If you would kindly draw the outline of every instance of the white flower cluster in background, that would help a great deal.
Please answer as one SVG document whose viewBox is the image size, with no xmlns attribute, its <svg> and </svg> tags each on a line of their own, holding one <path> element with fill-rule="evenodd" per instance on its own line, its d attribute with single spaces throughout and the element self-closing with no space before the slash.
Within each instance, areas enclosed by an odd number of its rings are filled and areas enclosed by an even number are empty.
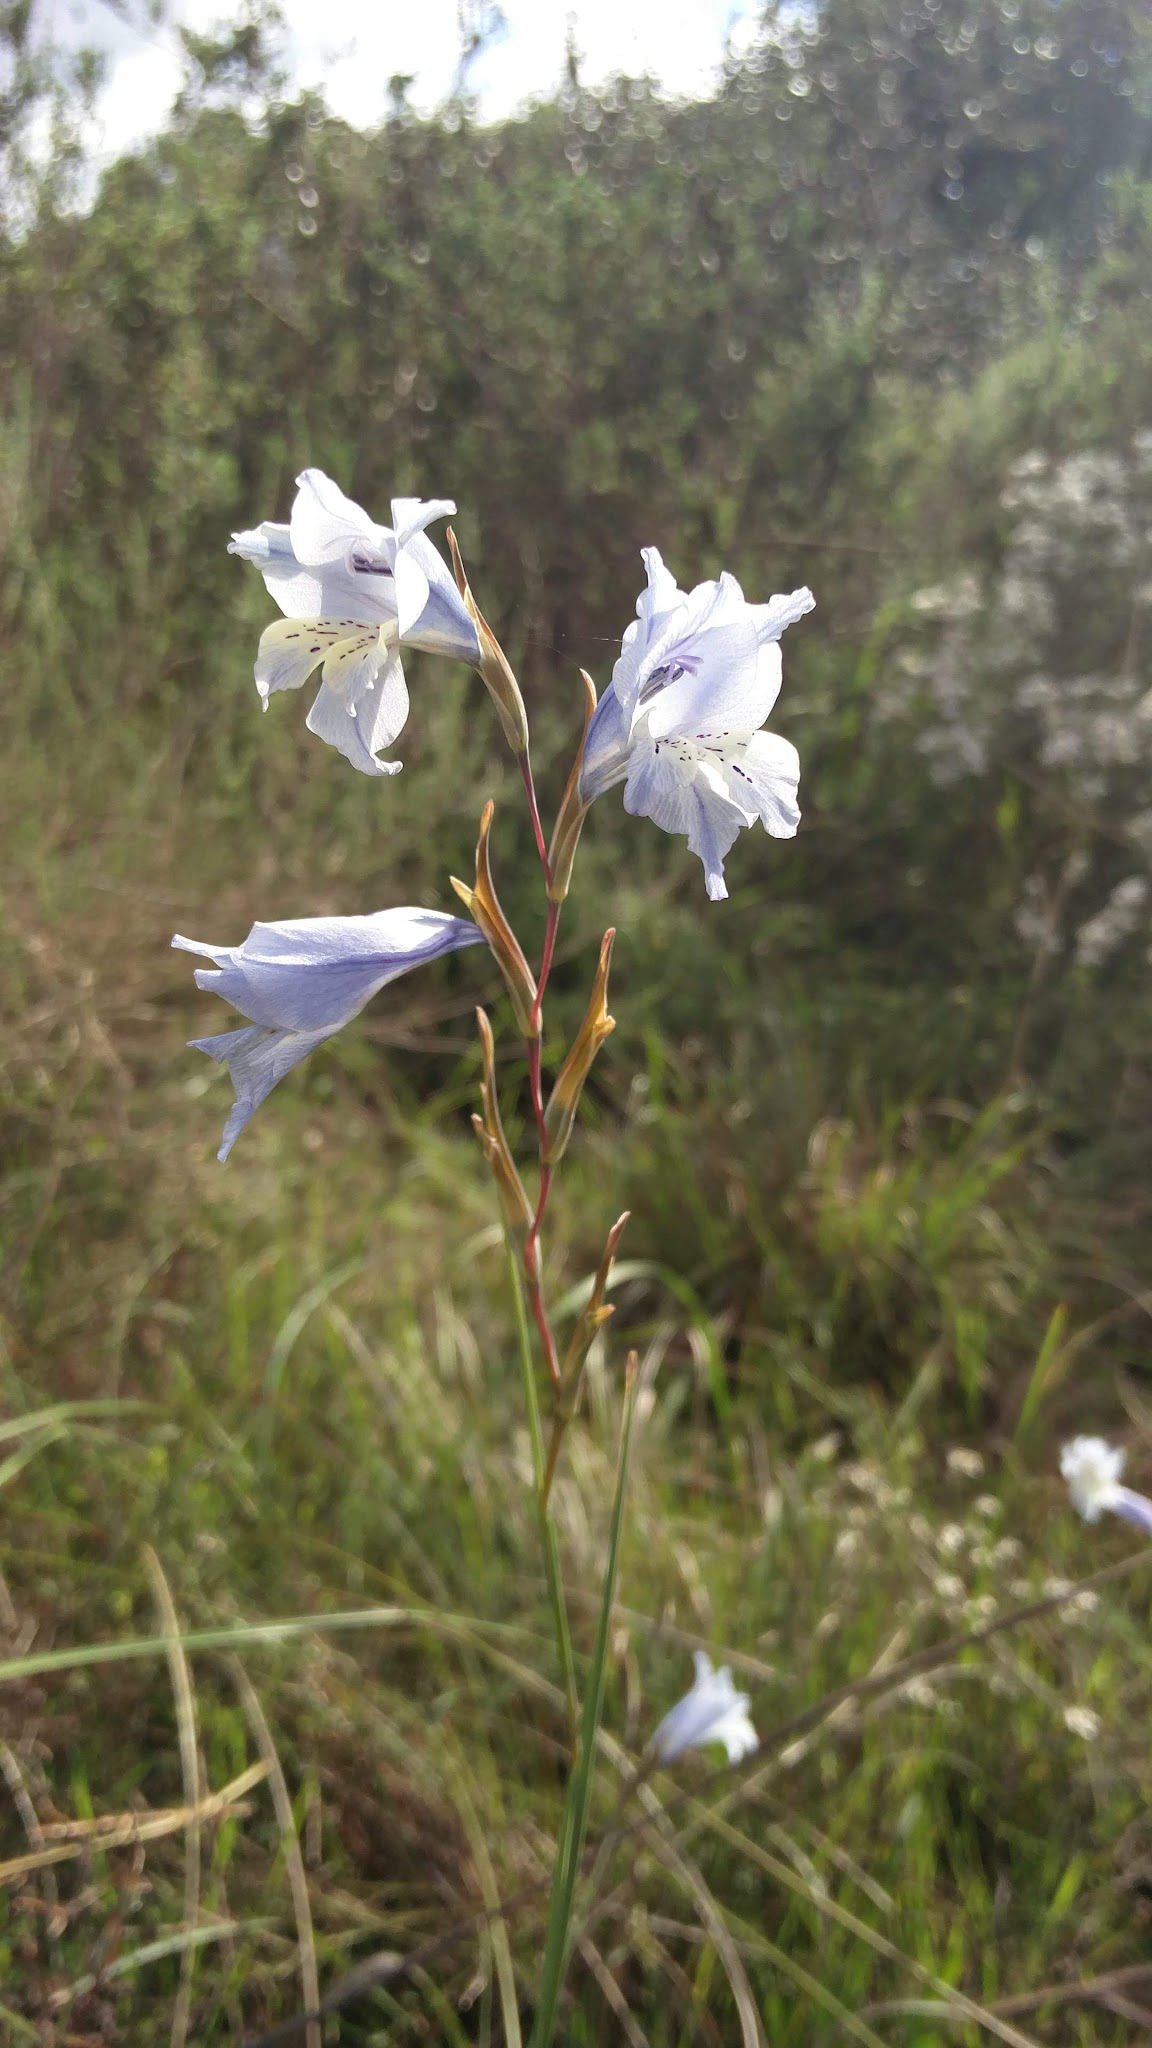
<svg viewBox="0 0 1152 2048">
<path fill-rule="evenodd" d="M 1138 434 L 1123 451 L 1087 451 L 1058 460 L 1033 452 L 1013 465 L 999 499 L 1006 534 L 998 566 L 982 576 L 970 570 L 915 594 L 904 642 L 893 650 L 875 705 L 881 717 L 916 720 L 915 748 L 927 759 L 932 779 L 945 788 L 988 774 L 995 762 L 1021 760 L 1059 782 L 1088 817 L 1106 815 L 1113 862 L 1099 877 L 1087 870 L 1065 877 L 1053 905 L 1049 878 L 1034 875 L 1024 885 L 1015 922 L 1022 941 L 1036 951 L 1070 949 L 1081 968 L 1096 970 L 1132 941 L 1152 942 L 1152 673 L 1152 435 Z M 1126 848 L 1130 873 L 1116 875 L 1116 841 Z"/>
</svg>

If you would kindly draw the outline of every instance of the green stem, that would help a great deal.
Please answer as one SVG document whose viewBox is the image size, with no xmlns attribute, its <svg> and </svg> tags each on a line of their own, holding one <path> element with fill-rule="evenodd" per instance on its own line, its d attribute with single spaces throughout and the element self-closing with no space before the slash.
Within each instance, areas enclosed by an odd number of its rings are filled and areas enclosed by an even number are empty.
<svg viewBox="0 0 1152 2048">
<path fill-rule="evenodd" d="M 595 1644 L 585 1689 L 579 1747 L 575 1767 L 569 1780 L 554 1871 L 538 2003 L 529 2048 L 551 2048 L 571 1943 L 576 1891 L 587 1828 L 595 1754 L 604 1697 L 611 1620 L 615 1594 L 637 1379 L 634 1354 L 629 1363 L 607 1558 Z"/>
<path fill-rule="evenodd" d="M 544 1555 L 547 1581 L 572 1735 L 575 1742 L 579 1710 L 575 1665 L 562 1584 L 558 1543 L 545 1489 L 546 1461 L 537 1382 L 520 1265 L 513 1247 L 508 1243 L 507 1252 L 525 1394 L 533 1464 L 534 1487 Z"/>
</svg>

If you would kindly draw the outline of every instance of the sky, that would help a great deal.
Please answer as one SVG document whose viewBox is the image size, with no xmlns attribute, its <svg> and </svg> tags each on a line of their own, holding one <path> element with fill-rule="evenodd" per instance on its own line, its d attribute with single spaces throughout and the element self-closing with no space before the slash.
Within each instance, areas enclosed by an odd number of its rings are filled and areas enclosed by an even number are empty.
<svg viewBox="0 0 1152 2048">
<path fill-rule="evenodd" d="M 754 0 L 500 0 L 508 31 L 471 68 L 468 81 L 485 117 L 496 119 L 553 87 L 562 75 L 569 22 L 580 57 L 580 78 L 591 86 L 616 72 L 652 72 L 673 95 L 696 96 L 709 91 L 727 43 L 747 48 L 759 10 Z M 368 126 L 380 121 L 388 105 L 387 80 L 396 73 L 413 74 L 412 103 L 425 112 L 440 102 L 451 85 L 459 51 L 458 0 L 280 0 L 289 27 L 288 65 L 295 85 L 321 88 L 333 111 L 355 125 Z M 174 27 L 147 25 L 140 7 L 135 23 L 123 20 L 98 0 L 48 0 L 40 25 L 66 43 L 95 43 L 107 52 L 110 69 L 87 141 L 95 158 L 108 160 L 159 129 L 180 82 L 180 63 Z M 171 0 L 170 13 L 197 30 L 239 18 L 240 9 L 224 0 Z"/>
</svg>

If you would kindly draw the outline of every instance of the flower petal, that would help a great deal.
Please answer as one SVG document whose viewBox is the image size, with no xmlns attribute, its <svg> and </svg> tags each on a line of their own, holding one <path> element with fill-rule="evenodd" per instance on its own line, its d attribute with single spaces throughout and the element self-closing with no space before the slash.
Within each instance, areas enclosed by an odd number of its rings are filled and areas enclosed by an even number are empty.
<svg viewBox="0 0 1152 2048">
<path fill-rule="evenodd" d="M 478 633 L 449 568 L 426 535 L 417 531 L 406 541 L 397 561 L 397 578 L 407 573 L 401 563 L 415 563 L 423 576 L 424 592 L 422 606 L 409 624 L 402 628 L 405 644 L 473 663 L 479 660 L 481 652 Z"/>
<path fill-rule="evenodd" d="M 748 1698 L 744 1695 L 736 1695 L 735 1702 L 730 1710 L 712 1722 L 706 1740 L 724 1745 L 730 1765 L 738 1763 L 746 1756 L 755 1752 L 759 1745 L 759 1740 L 748 1713 Z"/>
<path fill-rule="evenodd" d="M 717 582 L 698 585 L 653 643 L 639 669 L 636 708 L 648 707 L 648 727 L 656 739 L 672 735 L 720 735 L 733 730 L 749 731 L 763 722 L 772 701 L 762 681 L 757 638 L 750 613 L 733 578 L 722 576 Z"/>
<path fill-rule="evenodd" d="M 238 1136 L 278 1082 L 339 1027 L 315 1033 L 294 1033 L 254 1025 L 188 1042 L 193 1049 L 200 1050 L 229 1069 L 237 1099 L 225 1125 L 217 1158 L 225 1162 Z"/>
<path fill-rule="evenodd" d="M 424 569 L 412 547 L 399 547 L 396 552 L 394 571 L 397 611 L 397 626 L 401 637 L 408 637 L 419 621 L 426 607 L 429 594 L 429 581 Z"/>
<path fill-rule="evenodd" d="M 777 641 L 786 629 L 815 608 L 815 599 L 810 589 L 803 587 L 785 595 L 775 594 L 763 605 L 750 607 L 760 643 L 764 645 Z"/>
<path fill-rule="evenodd" d="M 621 653 L 614 667 L 612 682 L 620 701 L 630 707 L 634 701 L 638 670 L 652 642 L 662 630 L 668 616 L 687 601 L 679 589 L 672 573 L 667 569 L 657 548 L 648 547 L 641 550 L 646 576 L 646 586 L 637 599 L 636 617 L 626 628 L 622 638 Z"/>
<path fill-rule="evenodd" d="M 630 720 L 619 701 L 613 681 L 598 702 L 589 724 L 580 775 L 580 797 L 583 802 L 589 803 L 626 778 L 629 770 Z"/>
<path fill-rule="evenodd" d="M 1152 1535 L 1152 1500 L 1128 1487 L 1119 1486 L 1112 1504 L 1114 1512 L 1145 1533 Z"/>
<path fill-rule="evenodd" d="M 801 814 L 796 800 L 800 773 L 799 755 L 791 742 L 776 734 L 757 732 L 748 736 L 741 746 L 725 752 L 722 757 L 724 777 L 729 794 L 738 803 L 750 800 L 769 835 L 780 839 L 795 836 Z"/>
<path fill-rule="evenodd" d="M 308 729 L 334 747 L 360 772 L 375 776 L 393 775 L 401 771 L 402 763 L 395 761 L 382 762 L 376 758 L 377 750 L 392 743 L 408 719 L 409 699 L 398 650 L 393 650 L 377 682 L 350 707 L 341 691 L 324 681 L 306 719 Z"/>
<path fill-rule="evenodd" d="M 301 564 L 320 565 L 342 559 L 359 542 L 377 543 L 382 532 L 359 505 L 349 499 L 323 471 L 309 467 L 297 477 L 297 495 L 292 509 L 290 533 L 293 550 Z"/>
<path fill-rule="evenodd" d="M 275 622 L 261 633 L 254 673 L 258 690 L 265 703 L 274 691 L 300 688 L 319 663 L 340 647 L 362 639 L 366 630 L 356 622 L 345 619 L 323 619 L 303 620 L 286 618 Z M 371 629 L 370 637 L 374 642 L 377 629 Z"/>
<path fill-rule="evenodd" d="M 228 551 L 252 563 L 261 570 L 267 591 L 289 618 L 318 617 L 326 611 L 340 611 L 344 605 L 331 602 L 331 591 L 326 602 L 324 584 L 320 577 L 303 569 L 292 550 L 289 527 L 266 521 L 257 529 L 233 535 Z"/>
<path fill-rule="evenodd" d="M 390 667 L 390 647 L 379 628 L 362 628 L 332 646 L 324 662 L 323 684 L 340 697 L 349 710 L 355 709 L 364 695 L 375 688 Z M 395 730 L 400 731 L 407 713 L 407 694 L 405 689 L 404 716 Z"/>
<path fill-rule="evenodd" d="M 455 515 L 457 508 L 455 501 L 445 500 L 423 500 L 416 498 L 395 498 L 391 504 L 392 528 L 398 550 L 407 547 L 415 536 L 422 535 L 429 524 L 439 519 Z"/>
<path fill-rule="evenodd" d="M 359 625 L 388 623 L 396 618 L 396 596 L 393 569 L 394 546 L 390 530 L 377 526 L 319 470 L 306 470 L 300 475 L 289 534 L 289 556 L 285 559 L 282 542 L 269 543 L 269 556 L 259 561 L 270 593 L 288 616 L 344 617 Z"/>
<path fill-rule="evenodd" d="M 700 858 L 705 870 L 707 893 L 711 900 L 723 900 L 728 894 L 723 875 L 724 859 L 748 818 L 730 799 L 718 774 L 700 774 L 700 753 L 690 742 L 656 741 L 648 733 L 635 737 L 624 797 L 625 808 L 633 815 L 645 815 L 670 833 L 685 834 L 691 851 Z"/>
</svg>

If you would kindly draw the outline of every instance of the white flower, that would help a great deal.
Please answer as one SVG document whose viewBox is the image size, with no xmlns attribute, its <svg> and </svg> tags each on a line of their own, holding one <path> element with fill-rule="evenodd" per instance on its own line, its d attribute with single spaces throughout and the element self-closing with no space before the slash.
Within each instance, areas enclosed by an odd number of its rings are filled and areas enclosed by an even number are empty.
<svg viewBox="0 0 1152 2048">
<path fill-rule="evenodd" d="M 692 1690 L 669 1711 L 655 1731 L 650 1745 L 661 1762 L 671 1763 L 688 1749 L 718 1743 L 724 1746 L 731 1764 L 756 1751 L 759 1741 L 748 1713 L 749 1697 L 735 1690 L 729 1667 L 714 1670 L 708 1654 L 700 1649 L 694 1653 L 696 1677 Z"/>
<path fill-rule="evenodd" d="M 1079 1706 L 1070 1706 L 1064 1710 L 1064 1722 L 1069 1731 L 1086 1741 L 1092 1741 L 1098 1737 L 1101 1727 L 1100 1717 L 1091 1709 Z"/>
<path fill-rule="evenodd" d="M 1120 1483 L 1125 1461 L 1125 1451 L 1111 1446 L 1103 1438 L 1080 1436 L 1068 1443 L 1061 1452 L 1061 1472 L 1068 1485 L 1073 1504 L 1086 1521 L 1095 1522 L 1105 1510 L 1115 1513 L 1152 1536 L 1152 1501 Z"/>
<path fill-rule="evenodd" d="M 1119 1483 L 1125 1460 L 1124 1452 L 1111 1446 L 1102 1438 L 1081 1436 L 1068 1443 L 1061 1452 L 1061 1472 L 1068 1485 L 1073 1505 L 1088 1522 L 1096 1522 L 1104 1510 L 1114 1508 L 1121 1489 Z"/>
<path fill-rule="evenodd" d="M 322 686 L 307 719 L 309 729 L 334 746 L 360 771 L 377 776 L 398 772 L 401 763 L 378 761 L 377 752 L 394 741 L 407 720 L 409 700 L 399 652 L 401 643 L 475 662 L 481 654 L 476 629 L 445 563 L 424 533 L 429 522 L 455 512 L 453 501 L 392 500 L 392 527 L 378 526 L 321 471 L 309 468 L 299 476 L 290 525 L 265 521 L 255 530 L 234 534 L 228 550 L 259 566 L 268 590 L 286 616 L 262 634 L 254 674 L 265 707 L 272 691 L 299 688 L 322 662 Z"/>
<path fill-rule="evenodd" d="M 727 574 L 683 594 L 655 548 L 643 549 L 648 584 L 637 603 L 637 619 L 626 631 L 610 685 L 597 707 L 588 730 L 579 791 L 585 804 L 622 782 L 625 808 L 633 815 L 646 815 L 668 832 L 683 833 L 704 866 L 709 898 L 725 898 L 724 859 L 742 828 L 760 819 L 772 837 L 792 837 L 798 826 L 799 761 L 791 742 L 760 730 L 779 694 L 782 668 L 779 640 L 785 628 L 814 607 L 812 593 L 805 588 L 760 606 L 746 604 L 738 582 Z"/>
</svg>

